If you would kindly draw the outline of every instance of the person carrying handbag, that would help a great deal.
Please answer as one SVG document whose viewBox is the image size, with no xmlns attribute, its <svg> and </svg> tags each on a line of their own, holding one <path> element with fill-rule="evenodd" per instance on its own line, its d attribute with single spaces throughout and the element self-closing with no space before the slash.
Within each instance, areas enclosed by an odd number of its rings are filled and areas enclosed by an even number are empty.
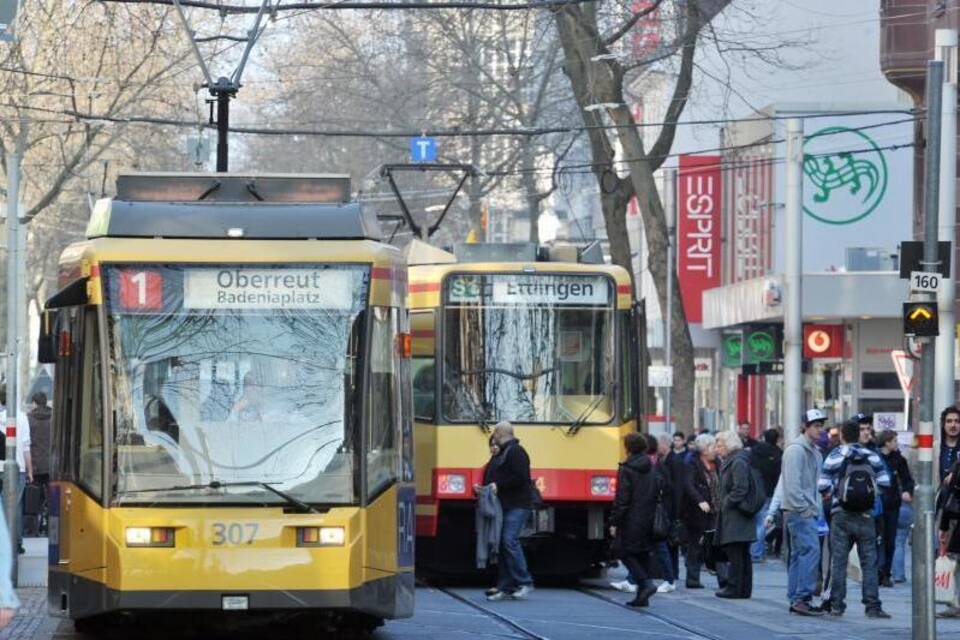
<svg viewBox="0 0 960 640">
<path fill-rule="evenodd" d="M 610 532 L 620 559 L 636 582 L 638 590 L 635 598 L 626 604 L 632 607 L 648 607 L 650 597 L 657 592 L 657 587 L 652 584 L 651 575 L 652 553 L 654 549 L 654 527 L 659 499 L 664 489 L 658 474 L 654 473 L 652 463 L 646 454 L 647 444 L 643 435 L 638 433 L 627 433 L 623 441 L 628 456 L 626 461 L 619 465 L 615 498 L 610 520 Z"/>
<path fill-rule="evenodd" d="M 952 557 L 955 561 L 960 552 L 960 461 L 956 461 L 952 467 L 947 477 L 943 506 L 940 513 L 939 530 L 939 544 L 938 557 Z M 956 607 L 960 594 L 960 577 L 955 567 L 954 580 L 954 602 L 943 611 L 937 613 L 935 617 L 946 619 L 960 619 L 960 607 Z"/>
</svg>

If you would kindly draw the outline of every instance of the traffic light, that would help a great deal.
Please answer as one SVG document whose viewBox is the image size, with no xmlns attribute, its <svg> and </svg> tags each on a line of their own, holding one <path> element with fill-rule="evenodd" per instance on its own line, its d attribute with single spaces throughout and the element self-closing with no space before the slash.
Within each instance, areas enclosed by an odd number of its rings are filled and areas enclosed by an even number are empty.
<svg viewBox="0 0 960 640">
<path fill-rule="evenodd" d="M 904 334 L 908 336 L 921 337 L 932 337 L 938 335 L 938 307 L 936 302 L 908 302 L 903 304 L 903 320 Z"/>
</svg>

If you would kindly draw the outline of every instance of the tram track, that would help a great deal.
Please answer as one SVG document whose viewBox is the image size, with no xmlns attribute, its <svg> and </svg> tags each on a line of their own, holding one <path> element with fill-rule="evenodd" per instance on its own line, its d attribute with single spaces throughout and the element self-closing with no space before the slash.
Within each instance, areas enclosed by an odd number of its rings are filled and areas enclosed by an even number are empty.
<svg viewBox="0 0 960 640">
<path fill-rule="evenodd" d="M 576 587 L 577 592 L 620 608 L 630 609 L 651 617 L 663 623 L 692 635 L 697 638 L 705 640 L 723 640 L 723 638 L 713 635 L 695 627 L 679 622 L 672 618 L 655 612 L 647 608 L 640 610 L 632 609 L 622 602 L 598 592 L 588 587 Z"/>
<path fill-rule="evenodd" d="M 483 605 L 448 588 L 434 585 L 429 585 L 434 589 L 467 606 L 479 612 L 518 633 L 526 640 L 551 640 L 546 636 L 535 632 L 511 618 L 503 614 Z"/>
</svg>

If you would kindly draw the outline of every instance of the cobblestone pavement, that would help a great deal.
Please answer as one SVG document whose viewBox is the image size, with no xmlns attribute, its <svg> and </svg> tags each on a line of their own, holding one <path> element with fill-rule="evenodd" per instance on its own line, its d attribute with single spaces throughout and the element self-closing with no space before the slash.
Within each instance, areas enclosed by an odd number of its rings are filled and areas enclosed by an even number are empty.
<svg viewBox="0 0 960 640">
<path fill-rule="evenodd" d="M 672 594 L 654 596 L 649 610 L 635 611 L 619 605 L 630 597 L 608 589 L 605 582 L 586 582 L 581 589 L 561 588 L 538 588 L 527 602 L 487 603 L 479 587 L 458 587 L 446 590 L 425 587 L 418 589 L 416 615 L 408 620 L 391 621 L 373 635 L 374 640 L 476 640 L 500 638 L 566 640 L 601 637 L 605 640 L 665 640 L 679 638 L 693 640 L 789 640 L 811 640 L 819 637 L 844 640 L 889 640 L 910 638 L 910 590 L 908 584 L 881 590 L 884 608 L 894 616 L 892 620 L 879 621 L 866 619 L 859 603 L 860 585 L 850 582 L 847 614 L 840 620 L 800 618 L 788 614 L 785 596 L 786 572 L 778 560 L 755 565 L 755 596 L 749 601 L 722 601 L 713 596 L 712 581 L 706 580 L 707 590 L 687 591 L 682 588 Z M 70 622 L 47 616 L 45 589 L 30 587 L 18 590 L 24 605 L 10 626 L 0 634 L 0 639 L 75 640 L 86 637 L 75 633 Z M 938 621 L 938 640 L 960 640 L 960 621 Z M 277 638 L 280 629 L 267 627 L 239 634 L 222 634 L 230 638 Z M 613 570 L 609 579 L 617 579 L 621 570 Z M 316 633 L 293 637 L 316 638 Z M 151 637 L 145 628 L 139 637 Z"/>
</svg>

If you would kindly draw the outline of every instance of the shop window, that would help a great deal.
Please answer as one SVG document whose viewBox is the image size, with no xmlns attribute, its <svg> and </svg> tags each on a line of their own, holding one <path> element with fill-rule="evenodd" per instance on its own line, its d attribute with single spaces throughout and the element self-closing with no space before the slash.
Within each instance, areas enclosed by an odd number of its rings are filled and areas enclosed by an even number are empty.
<svg viewBox="0 0 960 640">
<path fill-rule="evenodd" d="M 861 388 L 865 390 L 880 390 L 899 391 L 901 388 L 897 374 L 894 372 L 863 372 L 861 378 Z"/>
</svg>

